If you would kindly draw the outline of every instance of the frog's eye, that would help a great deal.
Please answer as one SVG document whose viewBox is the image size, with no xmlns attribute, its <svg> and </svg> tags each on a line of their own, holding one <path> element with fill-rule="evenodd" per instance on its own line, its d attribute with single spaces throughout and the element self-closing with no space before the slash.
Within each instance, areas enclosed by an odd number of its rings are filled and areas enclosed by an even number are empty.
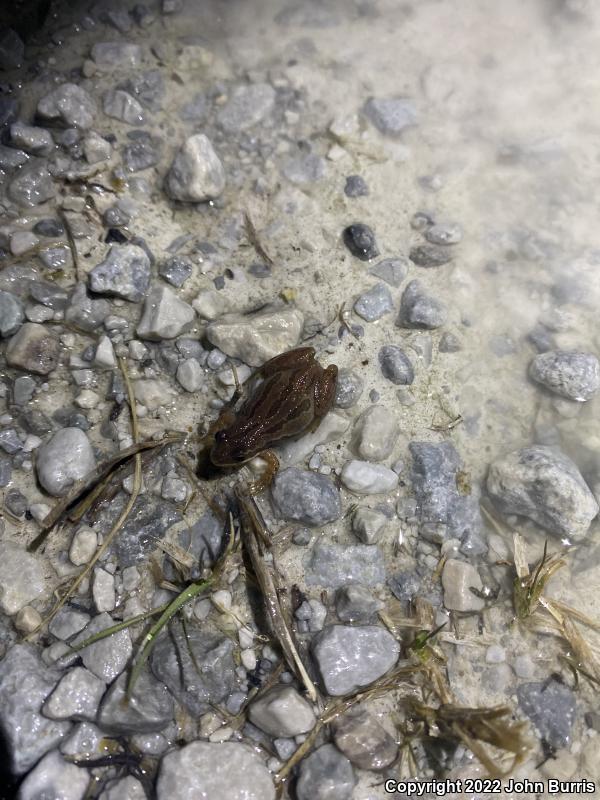
<svg viewBox="0 0 600 800">
<path fill-rule="evenodd" d="M 227 439 L 227 435 L 225 431 L 224 430 L 220 430 L 215 433 L 215 440 L 218 442 L 225 442 Z"/>
</svg>

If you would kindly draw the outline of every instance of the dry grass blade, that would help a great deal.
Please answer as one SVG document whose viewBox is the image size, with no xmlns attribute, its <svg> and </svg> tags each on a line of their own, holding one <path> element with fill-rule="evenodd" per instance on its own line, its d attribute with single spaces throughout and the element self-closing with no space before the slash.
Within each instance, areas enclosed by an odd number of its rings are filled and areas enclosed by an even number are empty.
<svg viewBox="0 0 600 800">
<path fill-rule="evenodd" d="M 42 531 L 28 546 L 28 551 L 33 552 L 44 542 L 51 530 L 60 520 L 79 500 L 79 505 L 75 507 L 74 512 L 79 519 L 82 515 L 81 508 L 91 492 L 93 501 L 104 487 L 114 471 L 125 462 L 144 451 L 163 447 L 169 444 L 183 441 L 184 435 L 165 436 L 162 440 L 136 443 L 113 456 L 91 472 L 74 486 L 72 490 L 62 499 L 58 502 L 40 524 Z"/>
<path fill-rule="evenodd" d="M 94 566 L 111 545 L 116 535 L 129 515 L 139 494 L 141 486 L 141 456 L 139 452 L 135 456 L 135 467 L 133 484 L 131 494 L 123 510 L 100 546 L 88 564 L 72 583 L 66 592 L 55 605 L 50 613 L 30 635 L 32 636 L 52 621 L 70 597 L 74 595 L 83 581 L 91 572 Z M 133 390 L 127 370 L 125 360 L 120 357 L 119 362 L 126 385 L 131 416 L 133 441 L 137 442 L 139 435 Z"/>
<path fill-rule="evenodd" d="M 500 777 L 513 771 L 516 766 L 524 761 L 532 747 L 525 734 L 528 725 L 523 722 L 513 722 L 510 718 L 512 714 L 510 707 L 502 706 L 490 708 L 475 708 L 458 706 L 453 704 L 443 704 L 436 708 L 431 707 L 409 699 L 408 704 L 410 713 L 425 723 L 431 736 L 462 743 L 469 748 L 487 770 L 491 777 Z M 490 745 L 503 752 L 512 754 L 513 758 L 509 767 L 503 770 L 487 752 L 483 744 Z"/>
<path fill-rule="evenodd" d="M 596 682 L 600 681 L 600 660 L 588 642 L 584 639 L 571 618 L 571 612 L 576 610 L 541 597 L 540 603 L 556 621 L 559 633 L 568 644 L 572 652 L 572 656 L 569 660 L 571 667 L 593 678 Z M 598 624 L 584 615 L 580 615 L 580 621 L 590 622 L 590 627 L 598 630 Z"/>
<path fill-rule="evenodd" d="M 318 695 L 316 687 L 310 677 L 298 653 L 293 637 L 286 620 L 280 601 L 273 573 L 267 566 L 264 559 L 259 536 L 259 529 L 264 527 L 259 511 L 253 499 L 242 489 L 238 486 L 235 491 L 239 503 L 241 523 L 244 533 L 243 541 L 251 561 L 256 578 L 264 600 L 266 610 L 287 663 L 305 687 L 311 700 L 316 703 Z"/>
<path fill-rule="evenodd" d="M 244 227 L 247 239 L 259 257 L 271 266 L 275 263 L 262 244 L 256 227 L 248 211 L 244 210 Z"/>
</svg>

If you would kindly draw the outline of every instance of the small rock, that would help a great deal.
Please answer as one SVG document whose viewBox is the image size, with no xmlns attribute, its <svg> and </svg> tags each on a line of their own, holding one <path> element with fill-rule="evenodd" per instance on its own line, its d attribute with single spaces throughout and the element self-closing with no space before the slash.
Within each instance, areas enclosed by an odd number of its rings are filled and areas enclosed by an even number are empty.
<svg viewBox="0 0 600 800">
<path fill-rule="evenodd" d="M 61 640 L 67 640 L 80 631 L 87 625 L 90 620 L 89 614 L 72 608 L 63 607 L 52 620 L 49 625 L 49 630 L 52 635 Z"/>
<path fill-rule="evenodd" d="M 295 619 L 297 620 L 297 629 L 299 633 L 316 632 L 322 630 L 327 616 L 327 607 L 317 599 L 310 599 L 304 601 L 294 612 Z"/>
<path fill-rule="evenodd" d="M 382 584 L 385 580 L 385 567 L 382 553 L 378 547 L 363 545 L 350 545 L 329 544 L 321 542 L 315 545 L 308 559 L 306 580 L 308 585 L 317 585 L 334 589 L 357 583 L 372 586 Z"/>
<path fill-rule="evenodd" d="M 27 635 L 37 630 L 42 624 L 42 618 L 39 612 L 31 606 L 27 605 L 20 609 L 20 611 L 16 614 L 14 622 L 15 628 L 26 636 Z"/>
<path fill-rule="evenodd" d="M 73 731 L 60 745 L 60 751 L 65 755 L 80 758 L 87 758 L 98 757 L 102 751 L 102 744 L 103 734 L 97 726 L 87 722 L 81 722 L 74 726 Z"/>
<path fill-rule="evenodd" d="M 112 153 L 111 143 L 92 130 L 83 140 L 82 144 L 85 157 L 89 164 L 95 164 L 109 159 Z"/>
<path fill-rule="evenodd" d="M 10 182 L 8 188 L 8 195 L 11 200 L 23 208 L 30 208 L 41 204 L 55 197 L 56 191 L 52 178 L 46 167 L 38 163 L 31 163 L 21 167 Z"/>
<path fill-rule="evenodd" d="M 275 789 L 270 774 L 257 753 L 242 743 L 230 742 L 215 743 L 200 741 L 195 741 L 177 750 L 170 751 L 162 760 L 156 786 L 157 800 L 190 800 L 190 798 L 205 798 L 212 800 L 275 800 Z"/>
<path fill-rule="evenodd" d="M 493 501 L 503 513 L 522 515 L 531 519 L 554 535 L 576 541 L 582 540 L 599 509 L 598 504 L 575 464 L 568 457 L 552 448 L 540 445 L 534 445 L 511 453 L 493 462 L 489 470 L 487 481 L 487 489 Z"/>
<path fill-rule="evenodd" d="M 248 712 L 248 718 L 252 723 L 271 736 L 276 737 L 291 737 L 309 732 L 314 726 L 316 722 L 315 714 L 308 702 L 301 697 L 297 690 L 290 686 L 276 686 L 251 703 Z"/>
<path fill-rule="evenodd" d="M 471 587 L 482 590 L 482 583 L 478 572 L 471 564 L 455 559 L 448 559 L 445 563 L 442 575 L 442 583 L 444 590 L 444 605 L 449 610 L 464 612 L 481 611 L 485 605 L 485 601 L 470 591 Z"/>
<path fill-rule="evenodd" d="M 330 477 L 293 467 L 281 471 L 275 476 L 271 488 L 272 497 L 278 514 L 284 519 L 297 521 L 312 527 L 320 527 L 339 518 L 342 510 L 339 492 Z"/>
<path fill-rule="evenodd" d="M 354 223 L 343 230 L 343 239 L 344 243 L 353 256 L 363 261 L 368 261 L 379 256 L 379 250 L 377 246 L 374 232 L 370 227 L 362 223 Z"/>
<path fill-rule="evenodd" d="M 369 273 L 381 279 L 390 285 L 396 288 L 404 281 L 408 272 L 408 265 L 405 259 L 393 258 L 384 259 L 369 269 Z"/>
<path fill-rule="evenodd" d="M 62 800 L 83 800 L 89 781 L 89 775 L 87 771 L 64 759 L 57 751 L 53 751 L 44 757 L 27 776 L 19 788 L 18 800 L 40 800 L 40 798 L 56 798 Z"/>
<path fill-rule="evenodd" d="M 408 357 L 402 349 L 395 345 L 386 345 L 380 349 L 378 356 L 382 375 L 396 385 L 409 385 L 413 383 L 415 376 L 414 369 L 411 362 Z"/>
<path fill-rule="evenodd" d="M 217 123 L 227 134 L 235 134 L 255 125 L 266 117 L 273 108 L 275 100 L 275 91 L 270 85 L 263 83 L 258 83 L 236 87 L 225 105 L 217 115 Z"/>
<path fill-rule="evenodd" d="M 37 112 L 42 118 L 54 121 L 59 121 L 67 127 L 87 129 L 92 126 L 97 109 L 96 103 L 88 93 L 78 85 L 71 83 L 65 83 L 51 92 L 40 100 L 37 107 Z"/>
<path fill-rule="evenodd" d="M 99 796 L 98 794 L 98 800 L 147 800 L 147 796 L 142 784 L 139 780 L 130 775 L 115 781 L 108 782 Z"/>
<path fill-rule="evenodd" d="M 212 704 L 220 703 L 233 689 L 235 681 L 232 640 L 217 634 L 211 633 L 192 628 L 186 637 L 181 625 L 171 625 L 168 633 L 157 642 L 151 657 L 151 667 L 155 676 L 166 685 L 178 701 L 196 718 L 210 710 Z M 202 672 L 198 673 L 195 664 L 202 664 Z"/>
<path fill-rule="evenodd" d="M 110 683 L 123 672 L 132 654 L 132 645 L 129 630 L 125 629 L 87 646 L 78 652 L 83 662 L 84 666 L 105 683 Z M 108 613 L 104 612 L 95 616 L 81 633 L 72 641 L 76 645 L 111 626 L 115 623 Z"/>
<path fill-rule="evenodd" d="M 54 149 L 55 145 L 50 132 L 43 128 L 26 125 L 22 123 L 18 122 L 12 124 L 10 128 L 11 143 L 15 146 L 33 155 L 46 156 L 50 155 Z"/>
<path fill-rule="evenodd" d="M 117 364 L 112 343 L 108 336 L 104 335 L 99 340 L 96 349 L 93 362 L 94 366 L 103 369 L 113 369 Z"/>
<path fill-rule="evenodd" d="M 453 254 L 451 250 L 437 245 L 428 244 L 413 247 L 410 251 L 409 256 L 410 260 L 418 266 L 429 268 L 438 267 L 452 260 Z"/>
<path fill-rule="evenodd" d="M 80 526 L 77 530 L 73 537 L 69 551 L 69 557 L 72 563 L 77 566 L 81 566 L 88 563 L 96 552 L 97 544 L 97 534 L 93 529 L 87 526 Z"/>
<path fill-rule="evenodd" d="M 69 719 L 94 721 L 100 701 L 106 689 L 105 683 L 83 667 L 76 667 L 65 674 L 45 702 L 42 710 L 44 715 L 51 719 L 60 720 Z"/>
<path fill-rule="evenodd" d="M 99 613 L 113 610 L 115 606 L 115 583 L 114 576 L 102 568 L 95 567 L 92 585 L 92 595 L 96 609 Z"/>
<path fill-rule="evenodd" d="M 175 158 L 166 179 L 165 187 L 168 194 L 172 199 L 184 202 L 204 202 L 219 196 L 224 190 L 226 181 L 224 168 L 209 139 L 203 134 L 195 134 L 187 139 Z"/>
<path fill-rule="evenodd" d="M 43 236 L 49 238 L 57 238 L 61 236 L 65 233 L 63 225 L 57 219 L 50 218 L 40 220 L 33 226 L 33 232 L 39 236 Z"/>
<path fill-rule="evenodd" d="M 133 243 L 123 245 L 112 245 L 105 259 L 89 272 L 89 288 L 94 292 L 123 298 L 132 302 L 140 302 L 146 295 L 150 281 L 150 273 L 151 269 L 150 260 L 145 250 Z"/>
<path fill-rule="evenodd" d="M 14 428 L 8 428 L 0 431 L 0 448 L 9 455 L 11 455 L 23 449 L 23 444 L 21 439 Z"/>
<path fill-rule="evenodd" d="M 4 735 L 9 757 L 10 770 L 16 775 L 21 775 L 33 767 L 46 752 L 58 744 L 69 731 L 70 723 L 50 720 L 40 714 L 40 709 L 46 698 L 54 687 L 60 675 L 55 669 L 47 667 L 41 660 L 36 649 L 30 644 L 17 644 L 11 647 L 0 663 L 0 723 Z M 85 787 L 89 777 L 85 775 Z"/>
<path fill-rule="evenodd" d="M 4 291 L 0 291 L 0 337 L 7 337 L 12 336 L 21 326 L 24 320 L 23 304 L 19 298 L 11 293 Z"/>
<path fill-rule="evenodd" d="M 147 294 L 141 319 L 137 327 L 137 333 L 140 338 L 156 341 L 175 338 L 191 327 L 195 317 L 195 313 L 192 307 L 182 300 L 173 292 L 165 286 L 156 285 Z"/>
<path fill-rule="evenodd" d="M 378 612 L 384 607 L 384 603 L 374 598 L 368 588 L 360 584 L 350 584 L 339 588 L 336 593 L 336 613 L 341 622 L 358 623 L 371 623 Z"/>
<path fill-rule="evenodd" d="M 349 369 L 341 368 L 338 373 L 334 405 L 342 409 L 346 409 L 356 405 L 364 389 L 364 382 L 356 373 Z"/>
<path fill-rule="evenodd" d="M 86 289 L 85 284 L 79 283 L 72 293 L 69 306 L 66 310 L 65 317 L 67 322 L 73 326 L 85 332 L 92 333 L 96 333 L 98 328 L 106 317 L 111 313 L 111 305 L 104 299 L 93 299 L 88 296 Z"/>
<path fill-rule="evenodd" d="M 59 343 L 54 337 L 43 325 L 28 322 L 22 325 L 9 341 L 6 350 L 6 358 L 9 365 L 37 374 L 46 375 L 56 368 L 59 355 Z"/>
<path fill-rule="evenodd" d="M 391 294 L 388 288 L 382 283 L 378 283 L 358 298 L 353 307 L 355 312 L 361 317 L 368 322 L 374 322 L 393 310 L 393 302 Z"/>
<path fill-rule="evenodd" d="M 335 744 L 344 755 L 356 766 L 362 769 L 379 771 L 384 769 L 394 762 L 398 755 L 398 746 L 390 734 L 365 710 L 359 707 L 354 709 L 339 717 L 333 724 L 333 733 Z"/>
<path fill-rule="evenodd" d="M 113 735 L 150 732 L 163 730 L 173 719 L 174 707 L 172 698 L 164 684 L 156 680 L 147 670 L 143 670 L 137 680 L 129 699 L 127 699 L 127 690 L 128 674 L 122 674 L 112 685 L 103 699 L 98 716 L 98 724 L 104 730 Z"/>
<path fill-rule="evenodd" d="M 365 495 L 391 492 L 398 486 L 398 475 L 392 470 L 381 464 L 374 464 L 364 461 L 353 460 L 345 462 L 340 477 L 344 486 L 351 491 Z"/>
<path fill-rule="evenodd" d="M 160 276 L 179 289 L 187 279 L 192 275 L 193 269 L 192 262 L 187 258 L 179 256 L 173 256 L 161 264 L 159 271 Z"/>
<path fill-rule="evenodd" d="M 104 93 L 103 100 L 103 111 L 108 116 L 131 125 L 137 125 L 145 123 L 144 111 L 140 103 L 127 92 L 120 89 L 109 89 Z"/>
<path fill-rule="evenodd" d="M 25 164 L 29 160 L 29 156 L 24 151 L 16 149 L 0 144 L 0 169 L 6 171 L 13 170 Z M 0 105 L 0 117 L 1 115 L 2 109 Z"/>
<path fill-rule="evenodd" d="M 332 744 L 325 744 L 316 749 L 301 762 L 298 780 L 296 786 L 297 800 L 351 800 L 356 780 L 350 761 Z"/>
<path fill-rule="evenodd" d="M 396 324 L 401 327 L 433 330 L 445 324 L 447 317 L 447 311 L 445 305 L 440 301 L 426 293 L 420 281 L 414 279 L 407 286 L 402 295 L 399 316 Z"/>
<path fill-rule="evenodd" d="M 72 427 L 61 429 L 54 434 L 51 439 L 40 447 L 37 452 L 36 467 L 39 481 L 45 490 L 50 494 L 57 497 L 65 495 L 75 482 L 83 478 L 96 467 L 96 462 L 92 447 L 86 435 L 81 429 Z"/>
<path fill-rule="evenodd" d="M 369 196 L 369 191 L 366 181 L 359 175 L 351 175 L 346 178 L 344 189 L 344 192 L 347 197 L 353 198 L 365 196 Z"/>
<path fill-rule="evenodd" d="M 381 133 L 391 136 L 399 136 L 404 130 L 417 124 L 417 115 L 413 102 L 406 98 L 377 98 L 371 97 L 366 102 L 362 111 Z"/>
<path fill-rule="evenodd" d="M 10 541 L 0 542 L 0 610 L 5 614 L 12 616 L 34 599 L 43 594 L 45 589 L 44 572 L 39 556 L 27 552 L 24 548 Z"/>
<path fill-rule="evenodd" d="M 462 239 L 463 234 L 461 226 L 457 223 L 449 223 L 447 224 L 437 223 L 430 226 L 426 229 L 424 234 L 427 241 L 432 244 L 444 246 L 458 244 Z"/>
<path fill-rule="evenodd" d="M 292 183 L 300 186 L 321 180 L 325 176 L 326 170 L 326 165 L 324 159 L 314 153 L 303 153 L 286 161 L 282 169 L 283 175 Z"/>
<path fill-rule="evenodd" d="M 98 42 L 93 45 L 91 52 L 91 57 L 99 69 L 105 72 L 111 72 L 117 70 L 130 70 L 139 67 L 142 59 L 142 49 L 140 45 L 127 42 Z"/>
<path fill-rule="evenodd" d="M 553 679 L 548 681 L 527 683 L 517 687 L 517 695 L 520 707 L 527 716 L 532 720 L 540 735 L 551 746 L 557 749 L 568 747 L 571 742 L 571 731 L 576 715 L 576 701 L 572 690 L 564 684 Z"/>
<path fill-rule="evenodd" d="M 382 532 L 387 522 L 387 517 L 382 512 L 364 507 L 360 507 L 355 512 L 352 519 L 352 530 L 356 537 L 364 544 L 370 545 L 375 544 L 379 541 Z"/>
<path fill-rule="evenodd" d="M 237 358 L 250 366 L 257 367 L 275 356 L 296 346 L 302 333 L 304 318 L 299 310 L 289 307 L 264 311 L 248 316 L 228 314 L 206 326 L 206 336 L 208 341 L 230 357 Z"/>
<path fill-rule="evenodd" d="M 379 462 L 385 460 L 391 453 L 395 445 L 399 432 L 399 428 L 395 417 L 385 406 L 375 405 L 366 409 L 356 421 L 353 432 L 353 446 L 355 451 L 360 458 L 367 461 Z"/>
<path fill-rule="evenodd" d="M 176 374 L 177 380 L 186 391 L 191 392 L 195 392 L 200 389 L 205 380 L 204 372 L 198 361 L 193 358 L 189 358 L 180 363 Z"/>
<path fill-rule="evenodd" d="M 280 467 L 288 467 L 302 461 L 314 451 L 316 447 L 339 439 L 348 428 L 350 423 L 346 416 L 332 411 L 327 414 L 316 430 L 305 434 L 298 439 L 288 438 L 274 448 L 280 463 Z"/>
<path fill-rule="evenodd" d="M 439 346 L 439 352 L 444 353 L 452 353 L 459 352 L 462 348 L 461 343 L 457 336 L 450 332 L 446 332 L 441 335 Z"/>
<path fill-rule="evenodd" d="M 339 696 L 351 693 L 368 686 L 391 669 L 397 661 L 400 650 L 398 642 L 388 631 L 376 626 L 359 626 L 331 625 L 315 635 L 312 641 L 311 648 L 320 677 L 328 694 L 332 696 Z"/>
<path fill-rule="evenodd" d="M 124 167 L 130 172 L 136 172 L 147 169 L 159 163 L 161 154 L 161 143 L 158 138 L 149 135 L 137 138 L 132 142 L 124 146 L 122 150 L 123 162 Z"/>
<path fill-rule="evenodd" d="M 589 400 L 600 388 L 600 363 L 597 357 L 590 353 L 551 350 L 537 355 L 532 361 L 529 368 L 529 374 L 531 378 L 559 396 L 581 402 Z"/>
</svg>

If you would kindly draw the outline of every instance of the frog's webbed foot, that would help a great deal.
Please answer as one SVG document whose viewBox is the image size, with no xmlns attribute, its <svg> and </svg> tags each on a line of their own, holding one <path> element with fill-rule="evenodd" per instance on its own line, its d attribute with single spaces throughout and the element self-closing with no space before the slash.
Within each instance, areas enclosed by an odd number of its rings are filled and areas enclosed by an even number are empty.
<svg viewBox="0 0 600 800">
<path fill-rule="evenodd" d="M 272 481 L 279 469 L 279 461 L 275 453 L 269 449 L 258 454 L 258 457 L 265 461 L 267 465 L 262 475 L 255 481 L 250 482 L 247 487 L 249 494 L 253 496 L 257 495 L 270 485 Z"/>
</svg>

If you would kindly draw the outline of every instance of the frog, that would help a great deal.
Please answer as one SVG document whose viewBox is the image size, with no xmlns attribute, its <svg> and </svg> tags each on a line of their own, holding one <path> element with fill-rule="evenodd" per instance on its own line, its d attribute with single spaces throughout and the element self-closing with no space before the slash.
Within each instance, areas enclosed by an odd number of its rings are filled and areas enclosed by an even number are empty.
<svg viewBox="0 0 600 800">
<path fill-rule="evenodd" d="M 338 368 L 333 364 L 324 369 L 318 361 L 314 347 L 300 347 L 280 354 L 266 362 L 254 372 L 247 384 L 250 388 L 240 406 L 235 409 L 242 393 L 236 379 L 236 390 L 230 402 L 210 428 L 205 438 L 205 451 L 211 466 L 222 472 L 238 468 L 258 456 L 266 462 L 267 467 L 262 476 L 249 486 L 250 494 L 257 494 L 271 483 L 279 468 L 279 460 L 271 448 L 284 440 L 298 438 L 307 433 L 314 432 L 333 405 L 337 384 Z"/>
</svg>

